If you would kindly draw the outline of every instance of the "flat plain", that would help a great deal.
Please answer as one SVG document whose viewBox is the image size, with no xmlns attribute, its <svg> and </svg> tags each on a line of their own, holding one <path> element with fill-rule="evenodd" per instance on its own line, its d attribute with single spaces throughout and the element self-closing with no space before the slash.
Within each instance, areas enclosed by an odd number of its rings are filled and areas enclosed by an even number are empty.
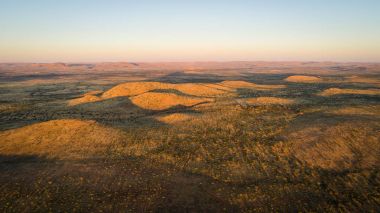
<svg viewBox="0 0 380 213">
<path fill-rule="evenodd" d="M 117 212 L 121 211 L 210 212 L 232 211 L 243 212 L 314 211 L 377 212 L 380 206 L 380 64 L 361 63 L 309 62 L 217 62 L 177 63 L 124 63 L 71 64 L 65 63 L 43 64 L 0 64 L 0 212 Z"/>
</svg>

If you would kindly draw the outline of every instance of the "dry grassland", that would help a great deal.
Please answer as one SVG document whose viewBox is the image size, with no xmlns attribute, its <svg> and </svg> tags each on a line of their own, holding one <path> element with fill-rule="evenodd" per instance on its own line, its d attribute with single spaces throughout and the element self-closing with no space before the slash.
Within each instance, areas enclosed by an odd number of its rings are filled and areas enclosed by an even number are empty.
<svg viewBox="0 0 380 213">
<path fill-rule="evenodd" d="M 212 101 L 212 99 L 206 98 L 197 98 L 177 95 L 172 93 L 164 93 L 149 92 L 130 98 L 132 102 L 133 103 L 137 106 L 144 109 L 153 110 L 163 110 L 180 105 L 185 106 L 192 106 L 206 102 L 208 102 Z"/>
<path fill-rule="evenodd" d="M 185 121 L 191 120 L 194 116 L 189 114 L 181 113 L 175 113 L 171 114 L 162 116 L 157 116 L 156 119 L 161 122 L 168 124 L 174 124 Z"/>
<path fill-rule="evenodd" d="M 312 76 L 297 75 L 291 76 L 290 76 L 283 80 L 290 82 L 294 82 L 298 83 L 296 82 L 303 83 L 311 83 L 318 82 L 322 81 L 322 79 L 318 77 Z"/>
<path fill-rule="evenodd" d="M 211 212 L 375 212 L 379 209 L 380 179 L 380 99 L 376 83 L 380 77 L 376 72 L 380 66 L 369 64 L 357 64 L 282 62 L 231 63 L 216 64 L 206 63 L 174 63 L 169 65 L 140 63 L 62 64 L 0 65 L 6 72 L 0 80 L 0 212 Z M 127 82 L 144 78 L 145 82 Z M 50 73 L 53 68 L 61 71 Z M 30 71 L 39 73 L 36 77 Z"/>
<path fill-rule="evenodd" d="M 64 159 L 77 159 L 106 156 L 107 152 L 111 151 L 112 146 L 117 145 L 122 139 L 123 134 L 121 131 L 108 127 L 99 124 L 94 121 L 67 119 L 63 120 L 53 120 L 39 123 L 12 130 L 5 131 L 0 133 L 1 142 L 0 145 L 0 153 L 3 155 L 34 155 L 44 157 Z"/>
<path fill-rule="evenodd" d="M 291 99 L 280 98 L 272 97 L 261 97 L 257 98 L 249 98 L 244 100 L 244 102 L 250 105 L 268 105 L 275 104 L 284 105 L 291 104 L 295 103 L 295 101 Z"/>
<path fill-rule="evenodd" d="M 324 96 L 345 95 L 344 94 L 362 95 L 380 95 L 380 90 L 378 89 L 347 89 L 333 88 L 329 88 L 320 93 L 319 95 Z"/>
</svg>

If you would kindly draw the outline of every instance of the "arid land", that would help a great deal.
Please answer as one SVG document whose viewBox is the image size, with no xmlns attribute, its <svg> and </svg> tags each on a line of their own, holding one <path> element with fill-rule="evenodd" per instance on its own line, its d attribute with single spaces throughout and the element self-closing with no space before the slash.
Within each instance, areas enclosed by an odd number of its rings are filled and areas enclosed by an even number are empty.
<svg viewBox="0 0 380 213">
<path fill-rule="evenodd" d="M 118 212 L 122 211 L 215 212 L 231 212 L 312 211 L 377 212 L 380 206 L 380 64 L 370 63 L 302 62 L 218 62 L 178 63 L 125 63 L 70 64 L 66 63 L 42 64 L 0 64 L 0 212 Z"/>
</svg>

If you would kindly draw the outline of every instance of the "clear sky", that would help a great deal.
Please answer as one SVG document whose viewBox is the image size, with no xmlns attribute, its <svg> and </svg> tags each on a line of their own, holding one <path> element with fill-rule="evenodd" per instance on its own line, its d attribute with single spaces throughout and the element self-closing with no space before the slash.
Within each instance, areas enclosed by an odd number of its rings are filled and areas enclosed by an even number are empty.
<svg viewBox="0 0 380 213">
<path fill-rule="evenodd" d="M 342 61 L 365 61 L 380 62 L 380 0 L 0 0 L 0 62 L 82 62 L 105 61 L 184 61 L 241 60 L 319 60 Z"/>
</svg>

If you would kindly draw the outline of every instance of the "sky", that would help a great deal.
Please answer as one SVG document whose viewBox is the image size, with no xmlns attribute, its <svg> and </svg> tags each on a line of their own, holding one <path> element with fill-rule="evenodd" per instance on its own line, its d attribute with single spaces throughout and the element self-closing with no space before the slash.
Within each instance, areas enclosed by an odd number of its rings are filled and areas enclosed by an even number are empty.
<svg viewBox="0 0 380 213">
<path fill-rule="evenodd" d="M 335 61 L 380 62 L 380 0 L 374 0 L 168 0 L 0 0 L 0 62 L 94 62 L 117 61 L 237 61 Z"/>
</svg>

